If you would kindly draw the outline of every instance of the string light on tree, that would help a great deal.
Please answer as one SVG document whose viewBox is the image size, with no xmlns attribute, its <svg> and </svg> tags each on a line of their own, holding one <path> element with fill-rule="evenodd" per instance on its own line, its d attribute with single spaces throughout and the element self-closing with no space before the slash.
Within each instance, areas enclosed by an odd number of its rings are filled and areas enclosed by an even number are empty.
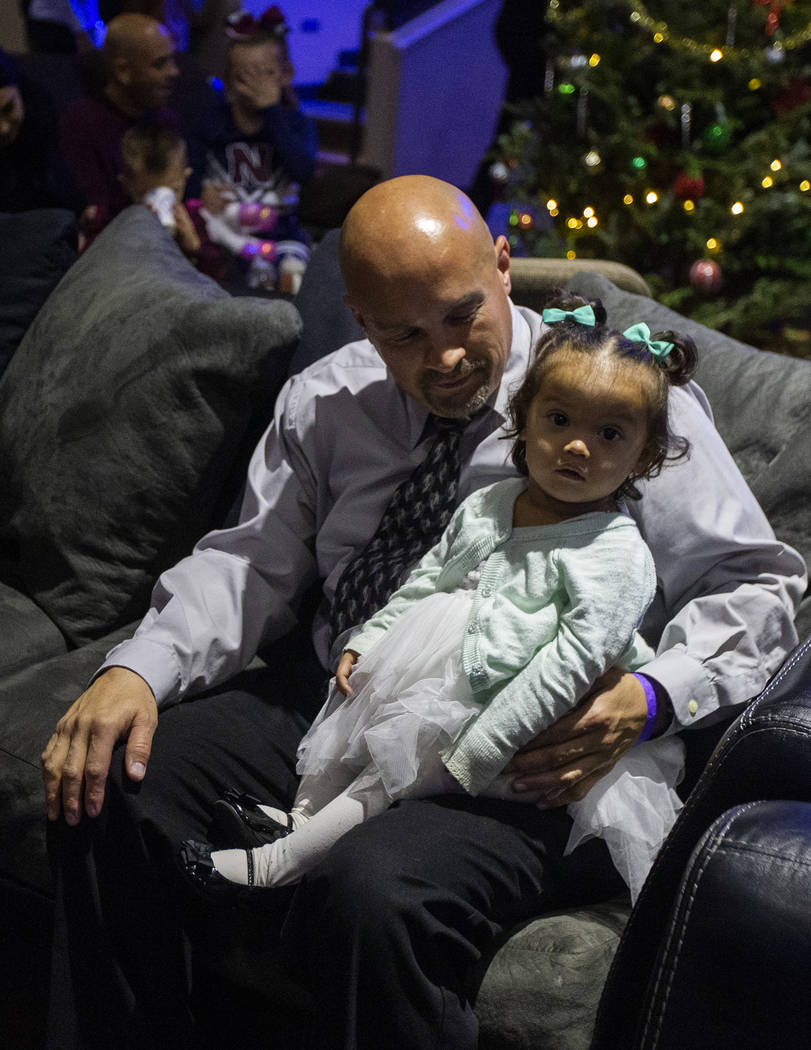
<svg viewBox="0 0 811 1050">
<path fill-rule="evenodd" d="M 755 53 L 753 46 L 736 46 L 738 22 L 738 12 L 728 8 L 726 28 L 719 25 L 716 44 L 708 46 L 706 41 L 678 32 L 664 19 L 652 17 L 642 0 L 627 0 L 629 24 L 648 32 L 655 43 L 666 43 L 675 50 L 698 56 L 710 57 L 716 51 L 721 52 L 721 56 L 737 61 L 750 61 Z M 792 50 L 801 47 L 811 39 L 811 24 L 801 19 L 799 27 L 773 43 L 773 49 Z M 764 29 L 767 36 L 773 36 L 780 23 L 780 16 L 793 0 L 752 0 L 755 7 L 769 4 L 770 9 L 766 17 Z M 549 4 L 548 15 L 551 23 L 561 26 L 576 22 L 580 14 L 575 4 L 573 10 L 562 11 L 558 0 Z M 724 34 L 723 46 L 726 50 L 722 51 L 722 34 Z"/>
</svg>

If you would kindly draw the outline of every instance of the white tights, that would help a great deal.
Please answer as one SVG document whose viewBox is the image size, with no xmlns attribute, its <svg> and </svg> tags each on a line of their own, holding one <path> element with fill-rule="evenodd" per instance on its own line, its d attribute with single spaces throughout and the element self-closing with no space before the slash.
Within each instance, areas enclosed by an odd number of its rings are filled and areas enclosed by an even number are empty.
<svg viewBox="0 0 811 1050">
<path fill-rule="evenodd" d="M 353 777 L 349 783 L 334 776 L 322 774 L 302 777 L 291 814 L 294 830 L 291 834 L 252 850 L 254 865 L 254 885 L 267 887 L 288 885 L 297 881 L 325 855 L 336 841 L 354 826 L 387 809 L 391 801 L 379 779 L 369 786 L 353 790 L 357 778 Z M 227 879 L 244 884 L 248 882 L 248 854 L 243 849 L 213 851 L 212 861 L 217 870 Z M 262 805 L 263 812 L 282 823 L 287 823 L 287 813 Z"/>
</svg>

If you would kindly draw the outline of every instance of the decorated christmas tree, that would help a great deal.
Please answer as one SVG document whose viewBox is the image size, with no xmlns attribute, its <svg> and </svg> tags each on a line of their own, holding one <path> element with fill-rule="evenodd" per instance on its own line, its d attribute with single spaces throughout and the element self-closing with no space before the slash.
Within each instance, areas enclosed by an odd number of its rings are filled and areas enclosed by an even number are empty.
<svg viewBox="0 0 811 1050">
<path fill-rule="evenodd" d="M 508 232 L 517 254 L 612 259 L 630 264 L 646 277 L 655 295 L 674 309 L 754 344 L 811 357 L 811 86 L 811 2 L 807 0 L 645 0 L 584 0 L 548 2 L 545 37 L 546 68 L 539 70 L 537 97 L 516 106 L 513 121 L 493 152 L 490 172 L 502 201 L 509 204 Z"/>
</svg>

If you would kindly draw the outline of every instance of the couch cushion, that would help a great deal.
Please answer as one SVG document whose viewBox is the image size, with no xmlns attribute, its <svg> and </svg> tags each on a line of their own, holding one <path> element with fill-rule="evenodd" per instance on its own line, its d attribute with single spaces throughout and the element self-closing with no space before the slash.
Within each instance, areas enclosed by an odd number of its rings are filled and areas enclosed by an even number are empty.
<svg viewBox="0 0 811 1050">
<path fill-rule="evenodd" d="M 3 249 L 0 255 L 0 374 L 1 376 L 31 323 L 52 290 L 77 257 L 77 224 L 72 212 L 52 208 L 14 214 L 0 213 L 0 243 Z"/>
<path fill-rule="evenodd" d="M 132 633 L 136 625 L 131 624 L 106 637 L 72 652 L 62 654 L 4 677 L 0 682 L 0 724 L 2 728 L 2 746 L 0 750 L 0 839 L 0 880 L 7 879 L 42 893 L 50 893 L 51 883 L 45 847 L 44 796 L 39 758 L 58 720 L 83 690 L 109 650 Z"/>
<path fill-rule="evenodd" d="M 601 991 L 630 911 L 630 902 L 620 899 L 562 912 L 553 912 L 531 921 L 511 934 L 488 964 L 476 1000 L 476 1013 L 480 1023 L 479 1050 L 588 1050 Z"/>
<path fill-rule="evenodd" d="M 23 667 L 33 664 L 66 651 L 67 647 L 63 636 L 51 620 L 31 599 L 14 588 L 0 582 L 0 622 L 2 629 L 0 636 L 0 679 Z"/>
<path fill-rule="evenodd" d="M 811 369 L 809 361 L 762 351 L 679 315 L 651 299 L 621 290 L 604 278 L 593 273 L 572 278 L 566 285 L 581 296 L 601 298 L 612 327 L 623 330 L 638 321 L 647 321 L 652 331 L 675 330 L 692 336 L 699 350 L 699 364 L 696 378 L 709 398 L 717 427 L 778 536 L 799 551 L 810 565 L 811 559 Z M 811 632 L 811 599 L 806 597 L 796 619 L 801 638 Z"/>
<path fill-rule="evenodd" d="M 303 320 L 303 333 L 290 364 L 291 374 L 297 373 L 326 354 L 340 348 L 346 343 L 363 338 L 364 332 L 344 302 L 345 288 L 339 265 L 339 251 L 340 231 L 336 229 L 328 231 L 315 247 L 294 302 Z"/>
<path fill-rule="evenodd" d="M 266 415 L 287 370 L 288 360 L 300 332 L 299 316 L 290 302 L 247 297 L 235 299 L 191 266 L 155 217 L 145 208 L 132 206 L 119 216 L 69 271 L 36 318 L 0 383 L 0 575 L 35 600 L 73 645 L 81 644 L 141 615 L 156 576 L 190 550 L 194 542 L 222 516 L 241 479 L 244 442 L 256 440 L 254 409 Z"/>
</svg>

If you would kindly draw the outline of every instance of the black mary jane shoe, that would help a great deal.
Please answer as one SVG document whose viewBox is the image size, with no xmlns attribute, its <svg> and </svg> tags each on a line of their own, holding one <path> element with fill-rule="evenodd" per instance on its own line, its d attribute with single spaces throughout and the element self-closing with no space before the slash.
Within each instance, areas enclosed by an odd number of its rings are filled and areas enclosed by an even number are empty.
<svg viewBox="0 0 811 1050">
<path fill-rule="evenodd" d="M 239 847 L 247 850 L 265 845 L 289 834 L 293 831 L 292 819 L 288 813 L 286 824 L 269 817 L 261 808 L 259 800 L 247 793 L 241 793 L 234 789 L 227 789 L 222 798 L 214 803 L 209 834 L 215 844 L 230 847 Z"/>
<path fill-rule="evenodd" d="M 253 855 L 247 851 L 248 877 L 248 886 L 228 880 L 218 872 L 211 859 L 212 848 L 211 844 L 187 839 L 179 846 L 178 861 L 182 872 L 187 880 L 198 893 L 208 900 L 218 899 L 234 901 L 247 889 L 254 887 L 255 872 Z"/>
</svg>

